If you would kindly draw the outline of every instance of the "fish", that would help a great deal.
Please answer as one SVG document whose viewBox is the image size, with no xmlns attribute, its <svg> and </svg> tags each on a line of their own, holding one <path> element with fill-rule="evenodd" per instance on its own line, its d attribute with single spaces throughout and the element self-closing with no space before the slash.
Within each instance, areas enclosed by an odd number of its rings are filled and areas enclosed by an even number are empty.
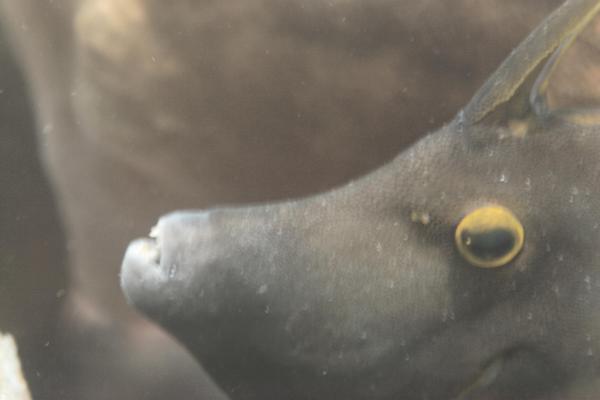
<svg viewBox="0 0 600 400">
<path fill-rule="evenodd" d="M 597 312 L 600 296 L 600 127 L 595 122 L 596 109 L 555 109 L 548 100 L 548 87 L 568 48 L 600 9 L 598 0 L 568 0 L 537 27 L 508 57 L 453 120 L 401 152 L 396 158 L 373 172 L 328 192 L 295 200 L 252 206 L 175 211 L 160 218 L 149 238 L 135 239 L 126 250 L 121 267 L 121 287 L 129 303 L 170 332 L 190 351 L 231 399 L 500 399 L 567 399 L 596 398 L 600 364 L 600 319 Z"/>
</svg>

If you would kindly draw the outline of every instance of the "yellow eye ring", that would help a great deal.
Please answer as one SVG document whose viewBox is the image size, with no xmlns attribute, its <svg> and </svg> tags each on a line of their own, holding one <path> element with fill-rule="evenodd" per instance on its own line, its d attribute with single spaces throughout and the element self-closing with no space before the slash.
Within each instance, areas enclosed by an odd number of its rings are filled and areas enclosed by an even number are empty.
<svg viewBox="0 0 600 400">
<path fill-rule="evenodd" d="M 458 225 L 455 231 L 455 243 L 460 254 L 472 265 L 483 268 L 493 268 L 502 266 L 513 260 L 516 255 L 521 251 L 524 243 L 524 230 L 522 225 L 515 215 L 509 210 L 497 205 L 488 205 L 477 209 L 465 216 Z"/>
</svg>

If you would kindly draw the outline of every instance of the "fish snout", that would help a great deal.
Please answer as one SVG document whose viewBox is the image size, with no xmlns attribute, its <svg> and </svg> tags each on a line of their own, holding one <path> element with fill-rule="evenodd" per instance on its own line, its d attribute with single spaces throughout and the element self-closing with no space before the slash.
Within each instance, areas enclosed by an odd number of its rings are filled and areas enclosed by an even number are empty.
<svg viewBox="0 0 600 400">
<path fill-rule="evenodd" d="M 154 318 L 162 320 L 170 316 L 182 314 L 182 310 L 192 303 L 191 298 L 215 288 L 220 280 L 221 275 L 218 271 L 219 250 L 218 241 L 214 240 L 214 230 L 210 222 L 209 211 L 188 211 L 168 214 L 160 218 L 156 226 L 152 228 L 149 237 L 135 240 L 129 244 L 122 262 L 120 278 L 121 287 L 129 303 Z"/>
</svg>

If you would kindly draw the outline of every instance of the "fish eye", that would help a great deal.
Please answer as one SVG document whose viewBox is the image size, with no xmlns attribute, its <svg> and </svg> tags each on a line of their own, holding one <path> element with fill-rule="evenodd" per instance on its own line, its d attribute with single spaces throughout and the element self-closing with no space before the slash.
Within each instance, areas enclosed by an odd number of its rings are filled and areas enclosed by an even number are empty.
<svg viewBox="0 0 600 400">
<path fill-rule="evenodd" d="M 493 268 L 503 266 L 512 260 L 522 249 L 524 242 L 524 230 L 522 225 L 515 215 L 506 208 L 496 205 L 488 205 L 477 209 L 471 212 L 462 219 L 455 230 L 455 243 L 460 254 L 472 265 L 483 268 Z"/>
</svg>

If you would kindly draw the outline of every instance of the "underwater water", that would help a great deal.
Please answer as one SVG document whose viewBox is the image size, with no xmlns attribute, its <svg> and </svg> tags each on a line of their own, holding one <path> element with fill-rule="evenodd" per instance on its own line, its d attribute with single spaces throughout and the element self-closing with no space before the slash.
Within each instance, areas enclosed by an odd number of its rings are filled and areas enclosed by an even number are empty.
<svg viewBox="0 0 600 400">
<path fill-rule="evenodd" d="M 600 278 L 596 232 L 600 211 L 596 197 L 600 166 L 595 160 L 600 74 L 600 19 L 594 18 L 568 51 L 573 27 L 547 52 L 538 48 L 561 32 L 551 20 L 537 32 L 551 33 L 527 48 L 491 84 L 476 92 L 517 45 L 562 2 L 558 0 L 460 1 L 304 2 L 300 1 L 162 2 L 151 0 L 80 0 L 69 2 L 0 1 L 0 332 L 13 334 L 33 399 L 251 399 L 400 398 L 413 399 L 595 398 L 600 334 L 593 314 Z M 593 9 L 598 1 L 572 0 L 575 9 Z M 582 10 L 572 21 L 588 18 Z M 204 210 L 172 215 L 177 210 Z M 558 48 L 556 69 L 551 55 Z"/>
</svg>

